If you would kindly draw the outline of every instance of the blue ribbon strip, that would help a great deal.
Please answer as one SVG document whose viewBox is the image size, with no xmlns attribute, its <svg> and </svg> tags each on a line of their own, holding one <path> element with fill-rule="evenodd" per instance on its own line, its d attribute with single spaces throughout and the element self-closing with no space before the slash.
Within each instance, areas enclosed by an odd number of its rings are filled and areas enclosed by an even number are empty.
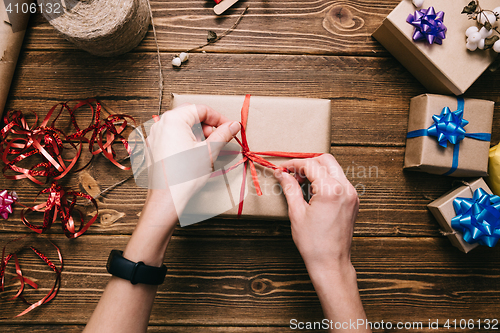
<svg viewBox="0 0 500 333">
<path fill-rule="evenodd" d="M 450 170 L 442 175 L 449 175 L 456 171 L 458 167 L 459 157 L 460 143 L 465 137 L 482 141 L 491 141 L 491 133 L 466 133 L 465 127 L 469 122 L 463 118 L 463 115 L 465 102 L 462 97 L 457 97 L 457 111 L 451 112 L 448 107 L 444 107 L 440 115 L 433 115 L 434 124 L 427 129 L 423 129 L 407 132 L 407 138 L 412 138 L 424 136 L 431 136 L 436 137 L 439 145 L 446 148 L 448 143 L 449 142 L 454 145 L 452 166 Z"/>
<path fill-rule="evenodd" d="M 451 224 L 452 228 L 463 233 L 463 238 L 466 242 L 471 244 L 479 242 L 479 244 L 490 247 L 494 247 L 500 238 L 500 197 L 498 196 L 489 194 L 481 188 L 475 191 L 472 199 L 459 197 L 454 199 L 453 204 L 455 211 L 457 215 L 451 220 Z"/>
</svg>

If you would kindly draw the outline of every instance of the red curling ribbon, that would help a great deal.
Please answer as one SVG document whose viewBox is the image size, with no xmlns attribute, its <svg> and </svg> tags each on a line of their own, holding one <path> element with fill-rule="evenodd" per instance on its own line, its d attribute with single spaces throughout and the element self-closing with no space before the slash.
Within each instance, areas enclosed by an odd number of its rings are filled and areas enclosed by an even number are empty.
<svg viewBox="0 0 500 333">
<path fill-rule="evenodd" d="M 218 4 L 223 0 L 214 0 L 215 3 Z"/>
<path fill-rule="evenodd" d="M 94 223 L 98 216 L 98 207 L 96 201 L 90 195 L 79 192 L 70 191 L 66 191 L 55 182 L 48 188 L 43 190 L 38 194 L 49 194 L 48 198 L 46 202 L 32 207 L 29 207 L 21 211 L 21 219 L 24 224 L 33 231 L 40 234 L 49 229 L 58 217 L 61 218 L 62 228 L 67 238 L 75 238 L 81 235 Z M 76 202 L 79 197 L 89 200 L 94 205 L 96 212 L 94 216 L 86 223 L 82 212 L 74 209 Z M 25 218 L 28 212 L 44 212 L 43 225 L 41 226 L 34 225 Z M 80 220 L 80 227 L 76 232 L 74 219 L 72 213 L 78 213 Z M 67 199 L 72 196 L 71 202 Z"/>
<path fill-rule="evenodd" d="M 27 178 L 40 185 L 44 185 L 51 178 L 58 180 L 64 177 L 73 169 L 81 154 L 83 144 L 88 143 L 89 151 L 93 156 L 101 153 L 114 164 L 125 171 L 131 169 L 122 165 L 116 161 L 116 154 L 112 146 L 116 139 L 120 140 L 130 155 L 130 149 L 126 140 L 122 135 L 129 121 L 136 122 L 132 117 L 122 114 L 111 115 L 101 120 L 101 104 L 94 99 L 79 101 L 75 107 L 70 108 L 67 103 L 59 103 L 51 108 L 39 126 L 38 123 L 38 116 L 34 111 L 35 123 L 30 127 L 21 111 L 9 111 L 4 118 L 6 125 L 0 132 L 2 142 L 0 148 L 1 156 L 5 165 L 2 170 L 7 179 L 20 179 Z M 76 120 L 75 111 L 84 106 L 89 106 L 92 112 L 91 121 L 88 127 L 81 129 Z M 68 112 L 73 129 L 71 133 L 67 135 L 61 130 L 55 127 L 55 123 L 64 111 Z M 30 168 L 21 167 L 17 165 L 25 159 L 35 155 L 41 155 L 43 162 L 34 165 Z M 75 150 L 74 157 L 66 160 L 62 158 L 62 153 L 66 148 L 63 142 L 69 145 L 71 149 Z M 9 175 L 5 174 L 7 170 L 13 171 L 16 175 Z M 34 177 L 45 177 L 47 181 L 43 182 Z M 85 135 L 91 131 L 91 138 L 87 139 Z M 83 169 L 91 162 L 89 161 L 85 166 L 76 171 Z M 122 123 L 117 129 L 116 126 L 118 122 Z M 95 101 L 96 107 L 92 106 Z M 98 148 L 94 149 L 96 143 Z"/>
<path fill-rule="evenodd" d="M 242 149 L 240 153 L 243 155 L 243 158 L 230 168 L 212 173 L 211 177 L 218 176 L 230 171 L 243 163 L 244 164 L 243 173 L 243 179 L 240 191 L 240 198 L 238 212 L 238 218 L 241 216 L 243 208 L 246 179 L 246 174 L 247 166 L 249 165 L 253 182 L 257 195 L 261 197 L 262 193 L 255 165 L 255 163 L 274 170 L 278 169 L 284 172 L 290 172 L 285 168 L 277 166 L 260 156 L 270 156 L 292 158 L 311 158 L 320 156 L 324 153 L 301 153 L 276 151 L 252 152 L 249 147 L 246 136 L 246 130 L 251 94 L 246 94 L 241 113 L 241 140 L 236 137 L 234 138 L 240 145 Z"/>
<path fill-rule="evenodd" d="M 30 246 L 29 248 L 53 270 L 56 274 L 56 278 L 54 284 L 49 292 L 41 299 L 34 303 L 29 303 L 23 295 L 23 294 L 26 283 L 35 289 L 38 289 L 38 285 L 28 278 L 23 276 L 21 268 L 19 263 L 17 254 L 20 250 L 5 256 L 5 251 L 8 244 L 25 238 L 27 236 L 24 236 L 8 242 L 4 247 L 2 251 L 2 255 L 0 265 L 0 291 L 5 291 L 5 271 L 8 264 L 11 259 L 14 258 L 16 274 L 17 276 L 12 279 L 18 279 L 20 282 L 20 287 L 15 296 L 10 299 L 12 300 L 18 298 L 28 305 L 29 307 L 14 317 L 22 316 L 53 299 L 59 291 L 61 279 L 61 274 L 63 267 L 63 258 L 60 250 L 52 241 L 48 240 L 56 249 L 61 266 L 59 268 L 46 256 L 34 247 Z"/>
</svg>

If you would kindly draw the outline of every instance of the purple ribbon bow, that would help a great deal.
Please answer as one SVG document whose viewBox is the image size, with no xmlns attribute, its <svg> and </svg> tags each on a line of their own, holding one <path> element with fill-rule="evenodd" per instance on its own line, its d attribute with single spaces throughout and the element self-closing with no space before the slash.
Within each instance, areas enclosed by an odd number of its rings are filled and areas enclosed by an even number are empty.
<svg viewBox="0 0 500 333">
<path fill-rule="evenodd" d="M 441 11 L 436 14 L 434 7 L 430 7 L 427 9 L 423 9 L 415 11 L 415 13 L 409 15 L 406 21 L 410 24 L 415 28 L 413 35 L 413 40 L 416 41 L 425 40 L 431 45 L 434 43 L 441 45 L 442 44 L 442 40 L 446 38 L 446 33 L 447 29 L 443 22 L 444 18 L 444 13 L 445 12 Z"/>
</svg>

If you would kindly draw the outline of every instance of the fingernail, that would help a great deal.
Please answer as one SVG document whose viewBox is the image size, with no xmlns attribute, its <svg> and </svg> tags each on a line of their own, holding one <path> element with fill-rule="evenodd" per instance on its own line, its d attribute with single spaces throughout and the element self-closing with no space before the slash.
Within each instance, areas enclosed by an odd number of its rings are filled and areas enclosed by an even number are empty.
<svg viewBox="0 0 500 333">
<path fill-rule="evenodd" d="M 281 170 L 277 169 L 274 172 L 274 177 L 279 180 L 282 180 L 283 179 L 283 175 Z"/>
<path fill-rule="evenodd" d="M 230 125 L 229 129 L 232 135 L 233 136 L 234 136 L 240 131 L 241 127 L 239 122 L 234 122 Z"/>
</svg>

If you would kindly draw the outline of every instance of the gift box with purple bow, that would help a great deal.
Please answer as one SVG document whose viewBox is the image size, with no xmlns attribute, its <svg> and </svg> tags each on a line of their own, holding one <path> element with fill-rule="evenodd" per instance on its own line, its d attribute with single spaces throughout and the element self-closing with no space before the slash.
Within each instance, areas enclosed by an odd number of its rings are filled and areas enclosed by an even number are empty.
<svg viewBox="0 0 500 333">
<path fill-rule="evenodd" d="M 456 177 L 466 177 L 487 176 L 490 141 L 493 116 L 494 102 L 491 101 L 429 94 L 424 94 L 413 98 L 410 103 L 410 108 L 404 165 L 406 169 Z"/>
<path fill-rule="evenodd" d="M 471 86 L 493 61 L 497 54 L 492 50 L 478 50 L 472 53 L 464 46 L 467 39 L 465 34 L 467 29 L 475 23 L 469 19 L 467 15 L 463 15 L 462 11 L 469 1 L 447 0 L 425 0 L 423 8 L 416 8 L 410 0 L 403 0 L 384 20 L 381 26 L 372 35 L 424 85 L 429 92 L 436 93 L 461 95 Z M 498 0 L 481 0 L 481 6 L 485 8 L 493 8 L 498 7 Z"/>
<path fill-rule="evenodd" d="M 461 186 L 429 204 L 428 207 L 431 212 L 436 218 L 442 230 L 443 234 L 447 235 L 453 245 L 466 253 L 480 245 L 488 247 L 494 247 L 500 238 L 500 197 L 493 194 L 482 178 L 480 178 L 469 183 L 465 183 Z"/>
</svg>

